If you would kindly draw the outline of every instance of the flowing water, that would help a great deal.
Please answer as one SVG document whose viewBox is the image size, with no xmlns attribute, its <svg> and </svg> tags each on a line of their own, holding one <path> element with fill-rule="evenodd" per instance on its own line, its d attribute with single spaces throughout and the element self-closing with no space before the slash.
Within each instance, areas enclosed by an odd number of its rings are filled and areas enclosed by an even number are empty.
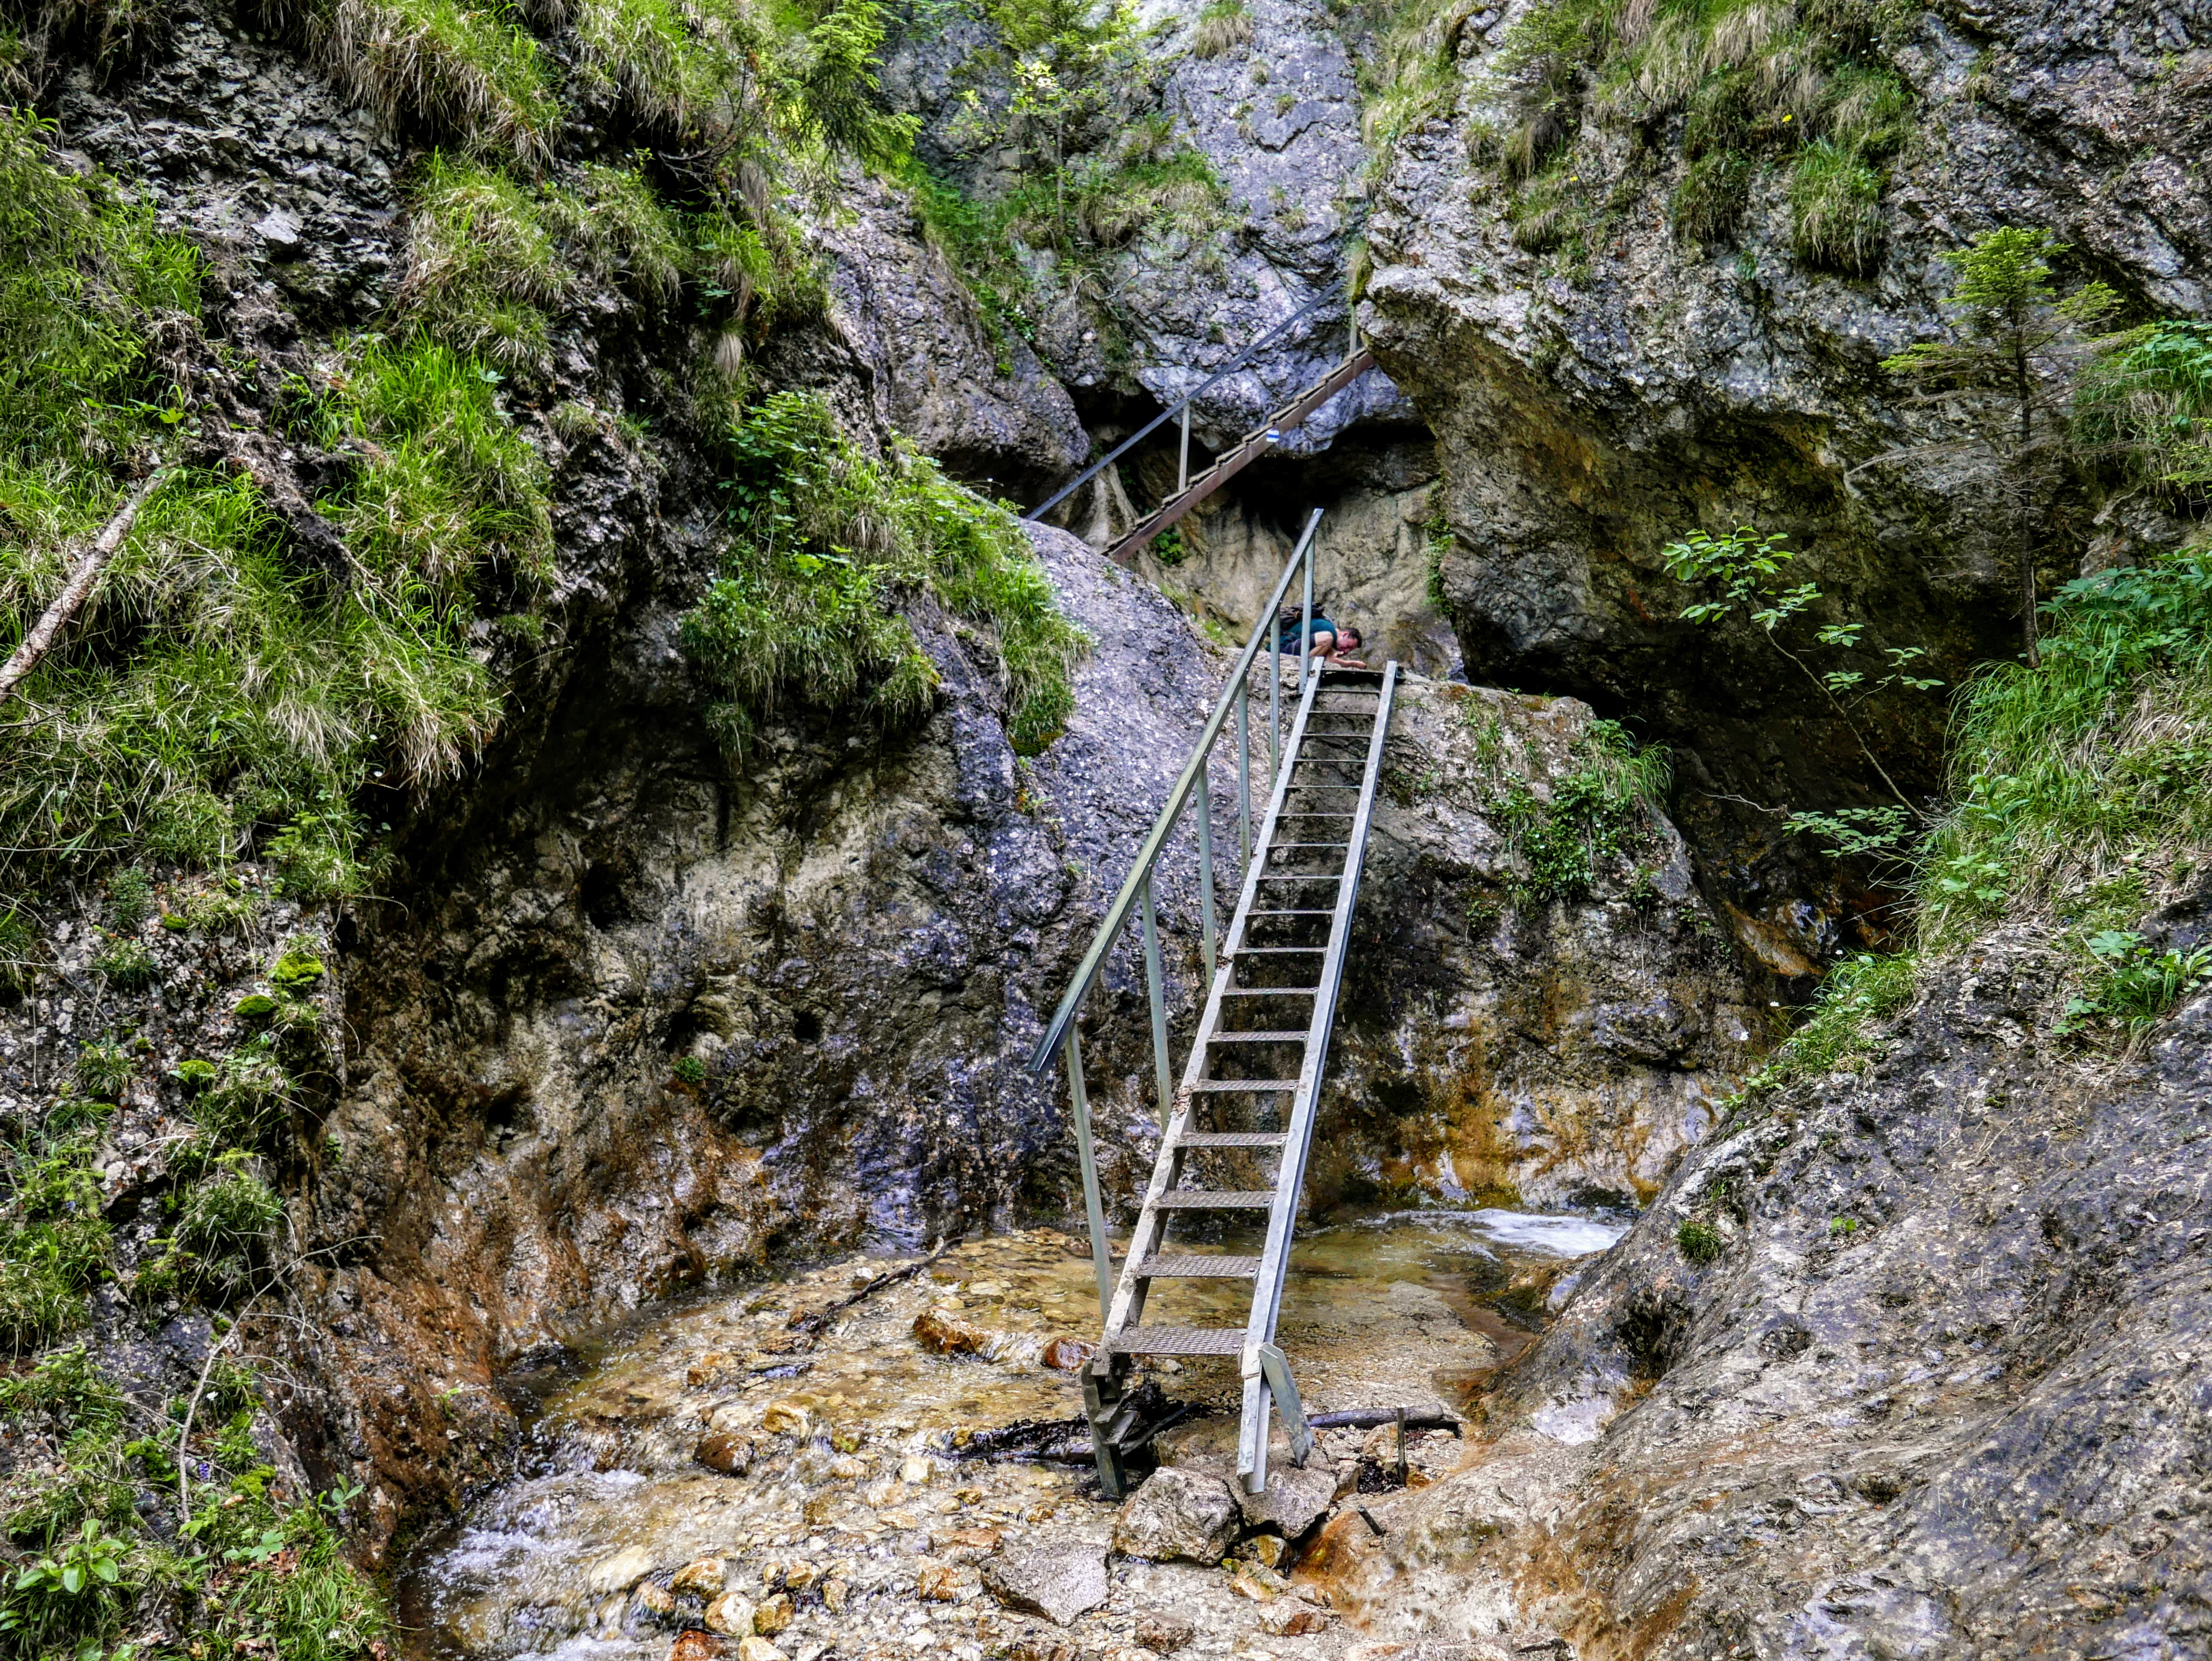
<svg viewBox="0 0 2212 1661">
<path fill-rule="evenodd" d="M 1342 1634 L 1268 1637 L 1252 1584 L 1198 1565 L 1115 1564 L 1113 1596 L 1065 1642 L 981 1593 L 977 1561 L 1030 1541 L 1108 1538 L 1115 1516 L 1071 1440 L 1057 1462 L 971 1457 L 976 1433 L 1081 1413 L 1071 1351 L 1098 1327 L 1095 1280 L 1082 1242 L 1039 1229 L 958 1245 L 915 1275 L 833 1308 L 898 1264 L 860 1258 L 659 1306 L 578 1350 L 562 1366 L 508 1380 L 530 1423 L 524 1470 L 416 1553 L 401 1578 L 402 1614 L 419 1660 L 550 1655 L 568 1661 L 660 1661 L 719 1591 L 757 1604 L 756 1628 L 793 1661 L 1020 1653 L 1112 1656 L 1146 1612 L 1178 1609 L 1200 1633 L 1188 1653 L 1335 1653 Z M 1462 1405 L 1529 1341 L 1586 1255 L 1612 1244 L 1623 1226 L 1589 1217 L 1419 1210 L 1376 1215 L 1314 1232 L 1297 1242 L 1279 1330 L 1309 1410 Z M 1149 1376 L 1194 1411 L 1167 1444 L 1233 1440 L 1239 1384 L 1233 1360 L 1156 1363 Z M 1182 1282 L 1157 1293 L 1148 1319 L 1241 1325 L 1243 1283 Z M 1449 1432 L 1416 1439 L 1412 1464 L 1442 1470 L 1457 1459 Z M 1321 1454 L 1351 1469 L 1369 1432 L 1328 1432 Z"/>
</svg>

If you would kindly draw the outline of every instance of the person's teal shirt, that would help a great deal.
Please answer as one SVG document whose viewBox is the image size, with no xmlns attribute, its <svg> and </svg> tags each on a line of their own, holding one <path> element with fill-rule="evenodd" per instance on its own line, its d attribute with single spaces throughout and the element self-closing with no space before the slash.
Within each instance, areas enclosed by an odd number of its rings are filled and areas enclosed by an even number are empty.
<svg viewBox="0 0 2212 1661">
<path fill-rule="evenodd" d="M 1309 646 L 1314 635 L 1322 632 L 1335 633 L 1337 627 L 1325 616 L 1316 615 L 1307 627 L 1304 638 Z M 1300 627 L 1294 625 L 1281 633 L 1278 639 L 1277 646 L 1279 650 L 1288 651 L 1297 650 L 1300 640 Z"/>
</svg>

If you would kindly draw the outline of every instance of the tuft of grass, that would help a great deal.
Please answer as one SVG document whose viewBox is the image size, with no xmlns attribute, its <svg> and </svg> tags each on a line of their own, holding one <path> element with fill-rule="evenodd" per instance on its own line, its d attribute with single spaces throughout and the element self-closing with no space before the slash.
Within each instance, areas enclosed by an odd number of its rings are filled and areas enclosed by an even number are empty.
<svg viewBox="0 0 2212 1661">
<path fill-rule="evenodd" d="M 1577 744 L 1577 767 L 1552 783 L 1548 800 L 1540 799 L 1524 784 L 1516 784 L 1500 804 L 1507 834 L 1522 870 L 1514 889 L 1522 901 L 1572 900 L 1589 894 L 1603 864 L 1631 853 L 1663 810 L 1663 800 L 1671 781 L 1670 757 L 1663 746 L 1640 746 L 1618 723 L 1594 719 Z"/>
<path fill-rule="evenodd" d="M 16 1356 L 67 1333 L 81 1324 L 84 1314 L 83 1294 L 104 1273 L 112 1247 L 112 1230 L 102 1215 L 99 1180 L 90 1167 L 96 1138 L 80 1136 L 39 1136 L 0 1153 L 8 1191 L 0 1202 L 0 1341 Z"/>
<path fill-rule="evenodd" d="M 1880 202 L 1883 182 L 1881 173 L 1854 150 L 1829 139 L 1820 139 L 1800 152 L 1792 168 L 1790 188 L 1794 247 L 1808 264 L 1861 275 L 1878 264 L 1884 227 Z"/>
<path fill-rule="evenodd" d="M 502 9 L 474 8 L 453 0 L 336 0 L 324 28 L 324 54 L 345 88 L 393 129 L 419 123 L 436 134 L 458 137 L 484 149 L 507 151 L 532 167 L 549 158 L 559 114 L 536 43 Z"/>
<path fill-rule="evenodd" d="M 1211 0 L 1201 10 L 1192 39 L 1190 51 L 1194 57 L 1208 59 L 1219 58 L 1237 48 L 1249 45 L 1254 38 L 1254 23 L 1245 0 Z"/>
<path fill-rule="evenodd" d="M 1919 960 L 1912 954 L 1883 955 L 1861 953 L 1832 967 L 1807 1016 L 1759 1071 L 1746 1082 L 1744 1095 L 1753 1095 L 1800 1079 L 1845 1070 L 1858 1070 L 1879 1058 L 1883 1045 L 1875 1027 L 1908 1007 L 1915 994 Z"/>
<path fill-rule="evenodd" d="M 732 534 L 720 577 L 683 623 L 683 638 L 704 671 L 727 694 L 708 715 L 726 747 L 742 752 L 757 713 L 791 692 L 824 709 L 857 702 L 888 721 L 910 718 L 927 707 L 939 678 L 902 609 L 928 593 L 951 612 L 994 632 L 1015 749 L 1034 754 L 1057 736 L 1073 705 L 1069 673 L 1087 638 L 1061 615 L 1034 552 L 1010 513 L 949 482 L 929 459 L 903 447 L 880 462 L 858 451 L 817 395 L 781 392 L 733 419 L 730 437 Z"/>
<path fill-rule="evenodd" d="M 1723 239 L 1734 230 L 1746 208 L 1753 175 L 1752 157 L 1739 150 L 1719 149 L 1692 161 L 1670 196 L 1670 210 L 1674 230 L 1685 241 L 1705 243 Z"/>
<path fill-rule="evenodd" d="M 568 297 L 573 280 L 536 191 L 496 171 L 438 152 L 429 157 L 411 192 L 406 270 L 401 286 L 398 309 L 458 353 L 480 355 L 508 368 L 544 368 L 551 355 L 545 310 Z"/>
<path fill-rule="evenodd" d="M 1710 1224 L 1696 1219 L 1685 1219 L 1675 1234 L 1678 1248 L 1688 1261 L 1700 1265 L 1711 1263 L 1721 1255 L 1723 1241 L 1718 1231 Z"/>
</svg>

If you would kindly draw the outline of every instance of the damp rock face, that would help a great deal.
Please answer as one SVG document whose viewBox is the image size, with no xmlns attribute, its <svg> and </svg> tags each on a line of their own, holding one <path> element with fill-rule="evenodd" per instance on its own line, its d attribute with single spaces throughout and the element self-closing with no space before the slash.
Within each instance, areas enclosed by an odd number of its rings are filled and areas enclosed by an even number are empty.
<svg viewBox="0 0 2212 1661">
<path fill-rule="evenodd" d="M 1228 1484 L 1210 1475 L 1166 1465 L 1148 1476 L 1123 1504 L 1114 1531 L 1114 1550 L 1121 1555 L 1156 1561 L 1177 1559 L 1205 1563 L 1218 1562 L 1239 1534 L 1239 1508 Z"/>
<path fill-rule="evenodd" d="M 1925 973 L 1916 1005 L 1885 1034 L 1886 1052 L 1863 1072 L 1808 1079 L 1757 1099 L 1686 1159 L 1664 1196 L 1587 1282 L 1491 1408 L 1492 1440 L 1467 1469 L 1415 1494 L 1367 1502 L 1390 1532 L 1367 1539 L 1356 1516 L 1329 1525 L 1328 1573 L 1354 1610 L 1443 1640 L 1511 1625 L 1614 1633 L 1659 1658 L 1724 1654 L 1729 1646 L 1969 1656 L 2195 1652 L 2208 1636 L 2201 1603 L 2177 1592 L 2212 1573 L 2192 1446 L 2203 1428 L 2202 1333 L 2212 1308 L 2199 1138 L 2212 1081 L 2212 997 L 2185 1004 L 2138 1058 L 2093 1071 L 2045 1036 L 2063 1004 L 2047 948 L 2030 933 L 2003 931 Z M 1694 1218 L 1724 1242 L 1709 1263 L 1687 1259 L 1677 1235 Z M 1547 1562 L 1548 1589 L 1522 1572 L 1532 1554 Z"/>
</svg>

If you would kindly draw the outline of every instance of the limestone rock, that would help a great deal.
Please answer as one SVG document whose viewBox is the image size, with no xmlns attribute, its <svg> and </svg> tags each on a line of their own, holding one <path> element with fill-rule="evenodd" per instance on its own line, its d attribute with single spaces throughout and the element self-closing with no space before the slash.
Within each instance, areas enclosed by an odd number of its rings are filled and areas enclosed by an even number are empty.
<svg viewBox="0 0 2212 1661">
<path fill-rule="evenodd" d="M 1064 1627 L 1106 1601 L 1109 1592 L 1105 1549 L 1077 1540 L 1011 1550 L 985 1563 L 982 1573 L 984 1585 L 998 1601 L 1010 1608 L 1042 1616 Z"/>
<path fill-rule="evenodd" d="M 791 1626 L 795 1613 L 793 1597 L 788 1592 L 779 1592 L 763 1601 L 753 1612 L 753 1627 L 756 1633 L 764 1637 L 775 1637 Z"/>
<path fill-rule="evenodd" d="M 708 1628 L 716 1633 L 740 1637 L 754 1630 L 755 1609 L 751 1601 L 738 1591 L 723 1592 L 708 1605 L 703 1618 Z"/>
<path fill-rule="evenodd" d="M 586 1584 L 593 1593 L 603 1596 L 628 1591 L 653 1568 L 653 1558 L 644 1547 L 631 1546 L 595 1562 L 586 1573 Z"/>
<path fill-rule="evenodd" d="M 991 1343 L 991 1334 L 984 1328 L 934 1306 L 918 1314 L 913 1325 L 914 1335 L 924 1348 L 939 1354 L 981 1354 Z"/>
<path fill-rule="evenodd" d="M 1054 1337 L 1046 1344 L 1040 1356 L 1041 1364 L 1048 1368 L 1065 1371 L 1076 1371 L 1096 1355 L 1097 1345 L 1090 1342 L 1065 1336 Z"/>
<path fill-rule="evenodd" d="M 1238 1491 L 1236 1497 L 1245 1525 L 1255 1528 L 1272 1526 L 1291 1539 L 1297 1539 L 1323 1517 L 1334 1501 L 1337 1484 L 1334 1470 L 1316 1452 L 1304 1469 L 1285 1464 L 1269 1465 L 1265 1492 L 1258 1496 Z"/>
<path fill-rule="evenodd" d="M 736 1646 L 738 1661 L 788 1661 L 784 1652 L 765 1637 L 753 1636 L 742 1639 Z"/>
<path fill-rule="evenodd" d="M 1238 1504 L 1227 1482 L 1203 1473 L 1167 1465 L 1156 1471 L 1125 1501 L 1114 1528 L 1114 1549 L 1120 1555 L 1156 1561 L 1179 1559 L 1209 1564 L 1219 1561 L 1236 1539 L 1239 1524 Z"/>
<path fill-rule="evenodd" d="M 719 1433 L 702 1437 L 695 1447 L 694 1458 L 698 1463 L 726 1476 L 743 1476 L 750 1467 L 754 1448 L 750 1439 L 738 1434 Z"/>
<path fill-rule="evenodd" d="M 672 1646 L 665 1661 L 727 1661 L 737 1654 L 737 1646 L 728 1640 L 711 1633 L 694 1629 L 679 1634 Z"/>
<path fill-rule="evenodd" d="M 711 1600 L 724 1593 L 726 1572 L 726 1560 L 718 1555 L 696 1559 L 680 1568 L 672 1579 L 669 1590 L 674 1593 L 696 1595 Z"/>
</svg>

